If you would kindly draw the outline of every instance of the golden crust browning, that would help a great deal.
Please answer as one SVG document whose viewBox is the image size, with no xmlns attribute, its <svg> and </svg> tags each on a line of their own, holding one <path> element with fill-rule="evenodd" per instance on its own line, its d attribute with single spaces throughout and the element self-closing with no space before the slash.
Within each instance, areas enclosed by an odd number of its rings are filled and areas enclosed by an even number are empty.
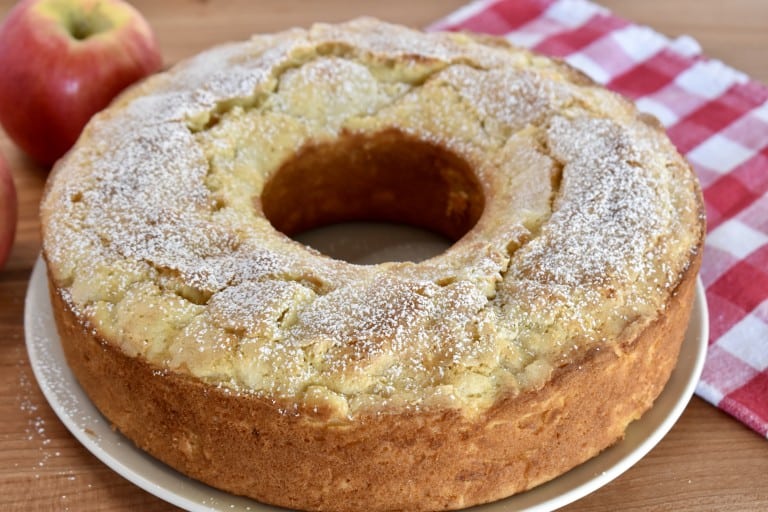
<svg viewBox="0 0 768 512">
<path fill-rule="evenodd" d="M 289 508 L 330 511 L 385 510 L 423 511 L 456 509 L 496 500 L 541 484 L 584 462 L 623 437 L 626 426 L 649 409 L 674 368 L 690 315 L 700 257 L 694 259 L 662 315 L 634 340 L 613 350 L 594 351 L 559 370 L 544 388 L 500 401 L 477 418 L 467 418 L 453 410 L 392 413 L 360 417 L 353 423 L 327 424 L 323 412 L 305 410 L 293 415 L 283 414 L 280 404 L 245 394 L 232 393 L 129 357 L 82 325 L 52 285 L 51 296 L 67 359 L 83 388 L 100 410 L 140 447 L 181 472 L 228 491 Z"/>
</svg>

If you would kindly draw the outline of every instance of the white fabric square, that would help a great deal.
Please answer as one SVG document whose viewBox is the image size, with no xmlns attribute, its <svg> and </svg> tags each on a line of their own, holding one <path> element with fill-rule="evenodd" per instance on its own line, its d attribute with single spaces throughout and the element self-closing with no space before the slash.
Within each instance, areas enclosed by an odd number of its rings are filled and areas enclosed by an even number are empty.
<svg viewBox="0 0 768 512">
<path fill-rule="evenodd" d="M 768 324 L 768 299 L 766 299 L 754 310 L 754 314 L 764 322 Z"/>
<path fill-rule="evenodd" d="M 740 212 L 738 216 L 744 223 L 756 230 L 768 235 L 768 194 L 765 194 L 758 198 Z"/>
<path fill-rule="evenodd" d="M 672 111 L 663 104 L 648 97 L 643 97 L 636 100 L 636 105 L 639 110 L 646 113 L 654 115 L 665 127 L 669 127 L 676 123 L 679 119 L 678 115 Z"/>
<path fill-rule="evenodd" d="M 566 61 L 570 64 L 586 74 L 595 81 L 601 84 L 605 84 L 611 77 L 607 71 L 592 59 L 582 53 L 574 53 L 567 57 Z"/>
<path fill-rule="evenodd" d="M 605 8 L 583 0 L 561 0 L 555 2 L 546 10 L 544 15 L 548 18 L 555 20 L 560 24 L 566 27 L 577 27 L 582 25 L 597 14 L 609 12 Z"/>
<path fill-rule="evenodd" d="M 762 121 L 768 122 L 768 100 L 761 105 L 755 109 L 751 111 L 750 115 L 754 116 Z"/>
<path fill-rule="evenodd" d="M 715 171 L 725 174 L 755 155 L 754 151 L 744 147 L 719 134 L 714 134 L 698 146 L 688 152 L 686 156 L 692 161 Z"/>
<path fill-rule="evenodd" d="M 697 385 L 695 392 L 699 396 L 705 400 L 717 406 L 724 396 L 724 394 L 715 386 L 704 380 L 700 380 Z"/>
<path fill-rule="evenodd" d="M 627 55 L 631 57 L 636 62 L 642 62 L 658 52 L 667 45 L 667 38 L 647 27 L 643 27 L 634 25 L 631 25 L 615 31 L 610 35 L 622 48 Z"/>
<path fill-rule="evenodd" d="M 687 35 L 682 35 L 671 41 L 669 47 L 675 52 L 684 57 L 692 57 L 700 55 L 702 53 L 702 49 L 697 40 Z"/>
<path fill-rule="evenodd" d="M 722 175 L 718 172 L 713 171 L 709 169 L 702 165 L 696 165 L 696 173 L 702 188 L 706 189 L 720 179 Z"/>
<path fill-rule="evenodd" d="M 542 32 L 532 31 L 520 30 L 518 31 L 514 31 L 504 37 L 513 44 L 527 48 L 531 48 L 549 35 Z"/>
<path fill-rule="evenodd" d="M 707 99 L 713 99 L 719 97 L 728 89 L 736 83 L 743 83 L 747 81 L 747 76 L 742 73 L 736 71 L 719 61 L 713 60 L 708 60 L 704 61 L 699 61 L 676 77 L 675 82 L 682 88 L 688 92 Z"/>
<path fill-rule="evenodd" d="M 746 384 L 756 375 L 757 371 L 738 357 L 732 355 L 717 343 L 708 348 L 706 358 L 697 393 L 700 391 L 700 396 L 717 404 L 723 397 Z"/>
<path fill-rule="evenodd" d="M 515 44 L 526 47 L 533 47 L 541 41 L 563 31 L 567 28 L 562 25 L 559 21 L 551 19 L 545 16 L 540 16 L 506 35 L 506 39 Z"/>
<path fill-rule="evenodd" d="M 718 346 L 737 357 L 757 370 L 762 371 L 768 367 L 768 326 L 760 319 L 750 313 L 722 336 L 717 342 Z"/>
<path fill-rule="evenodd" d="M 458 24 L 486 9 L 491 5 L 497 2 L 499 0 L 475 0 L 451 13 L 442 19 L 434 23 L 430 24 L 427 28 L 429 30 L 435 30 L 445 26 Z"/>
<path fill-rule="evenodd" d="M 707 244 L 714 246 L 735 256 L 739 259 L 743 259 L 762 246 L 768 244 L 768 236 L 761 232 L 753 229 L 740 221 L 732 218 L 720 225 L 707 235 Z"/>
<path fill-rule="evenodd" d="M 708 236 L 706 243 L 706 249 L 703 254 L 703 259 L 700 271 L 700 277 L 705 288 L 710 286 L 718 279 L 731 269 L 739 260 L 739 259 L 728 250 L 723 250 L 717 245 L 713 245 Z"/>
</svg>

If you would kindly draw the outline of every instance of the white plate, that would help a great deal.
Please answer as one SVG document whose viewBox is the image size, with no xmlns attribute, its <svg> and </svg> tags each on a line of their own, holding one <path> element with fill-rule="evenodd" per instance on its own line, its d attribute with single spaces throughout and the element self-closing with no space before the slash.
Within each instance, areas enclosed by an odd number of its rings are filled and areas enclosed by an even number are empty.
<svg viewBox="0 0 768 512">
<path fill-rule="evenodd" d="M 196 512 L 224 510 L 261 512 L 283 510 L 220 491 L 186 477 L 136 448 L 131 441 L 114 431 L 82 391 L 66 363 L 52 316 L 43 261 L 39 259 L 32 274 L 26 298 L 25 311 L 26 344 L 34 374 L 48 402 L 64 424 L 83 445 L 110 468 L 143 489 L 177 506 Z M 678 364 L 668 384 L 650 411 L 628 427 L 625 439 L 591 460 L 550 482 L 527 492 L 494 503 L 473 508 L 474 512 L 549 511 L 564 506 L 602 487 L 631 467 L 652 449 L 672 427 L 690 400 L 702 370 L 708 336 L 708 318 L 703 287 L 699 280 L 696 291 L 696 300 Z"/>
</svg>

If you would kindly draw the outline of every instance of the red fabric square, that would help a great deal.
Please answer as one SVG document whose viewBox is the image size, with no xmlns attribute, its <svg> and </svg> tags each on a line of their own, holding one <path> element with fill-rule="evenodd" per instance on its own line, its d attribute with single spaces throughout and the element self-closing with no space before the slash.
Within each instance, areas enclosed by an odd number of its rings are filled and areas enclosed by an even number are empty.
<svg viewBox="0 0 768 512">
<path fill-rule="evenodd" d="M 727 300 L 741 309 L 744 314 L 751 312 L 765 299 L 768 292 L 768 267 L 758 268 L 747 259 L 739 262 L 723 275 L 708 288 L 708 292 L 713 293 Z"/>
<path fill-rule="evenodd" d="M 720 214 L 718 219 L 713 217 L 708 218 L 708 231 L 710 231 L 719 225 L 723 220 L 733 217 L 759 197 L 761 192 L 748 187 L 740 180 L 732 174 L 724 175 L 704 190 L 704 198 L 708 208 L 713 208 Z"/>
<path fill-rule="evenodd" d="M 703 260 L 700 272 L 700 276 L 705 287 L 709 286 L 719 278 L 732 266 L 738 262 L 737 257 L 722 249 L 712 246 L 708 246 L 703 254 Z"/>
<path fill-rule="evenodd" d="M 456 24 L 444 26 L 443 30 L 464 30 L 493 35 L 505 35 L 541 15 L 543 11 L 552 4 L 554 0 L 518 1 L 500 1 L 478 12 Z"/>
<path fill-rule="evenodd" d="M 768 434 L 768 370 L 758 374 L 743 386 L 729 394 L 719 403 L 722 409 L 740 419 L 764 436 Z"/>
<path fill-rule="evenodd" d="M 762 152 L 756 155 L 737 167 L 732 174 L 747 187 L 753 191 L 758 196 L 762 195 L 768 191 L 768 144 Z M 766 128 L 766 134 L 768 134 L 768 128 Z M 745 203 L 744 207 L 750 206 Z"/>
<path fill-rule="evenodd" d="M 619 75 L 607 84 L 609 88 L 633 99 L 652 94 L 668 84 L 680 73 L 692 65 L 694 61 L 665 49 L 643 62 Z"/>
<path fill-rule="evenodd" d="M 711 286 L 707 290 L 707 301 L 710 323 L 710 338 L 709 343 L 713 344 L 726 332 L 730 329 L 743 318 L 745 314 L 742 308 L 736 305 L 726 298 L 722 297 L 716 292 L 711 291 Z"/>
<path fill-rule="evenodd" d="M 535 50 L 548 55 L 560 57 L 564 57 L 581 49 L 609 33 L 617 29 L 627 26 L 627 22 L 618 18 L 608 15 L 602 14 L 598 14 L 581 26 L 561 33 L 544 40 L 535 46 Z"/>
<path fill-rule="evenodd" d="M 729 92 L 733 95 L 737 95 L 741 97 L 743 101 L 749 104 L 754 108 L 760 105 L 768 100 L 768 87 L 759 82 L 752 80 L 748 80 L 748 81 L 734 85 Z"/>
<path fill-rule="evenodd" d="M 523 25 L 538 17 L 552 4 L 554 0 L 534 0 L 532 1 L 500 2 L 492 6 L 491 10 L 505 20 L 509 27 L 508 31 Z"/>
<path fill-rule="evenodd" d="M 757 249 L 746 257 L 745 260 L 756 268 L 761 269 L 763 274 L 768 275 L 768 245 L 764 245 Z M 763 288 L 763 299 L 768 299 L 768 288 Z"/>
</svg>

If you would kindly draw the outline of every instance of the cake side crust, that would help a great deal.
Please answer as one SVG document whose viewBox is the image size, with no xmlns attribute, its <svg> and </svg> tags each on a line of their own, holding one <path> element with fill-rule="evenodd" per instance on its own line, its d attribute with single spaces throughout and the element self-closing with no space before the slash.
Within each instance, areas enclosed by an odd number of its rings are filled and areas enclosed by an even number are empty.
<svg viewBox="0 0 768 512">
<path fill-rule="evenodd" d="M 185 474 L 219 488 L 267 503 L 309 510 L 444 510 L 493 501 L 538 485 L 591 458 L 623 437 L 626 426 L 649 408 L 662 389 L 674 368 L 689 319 L 701 255 L 699 251 L 671 296 L 664 312 L 635 339 L 608 350 L 590 351 L 582 360 L 560 368 L 543 388 L 515 397 L 505 397 L 478 417 L 468 418 L 453 408 L 364 415 L 349 422 L 340 422 L 318 410 L 288 414 L 279 403 L 210 386 L 184 375 L 163 370 L 121 352 L 90 327 L 82 325 L 49 279 L 55 319 L 69 365 L 88 395 L 111 423 L 141 448 Z"/>
</svg>

